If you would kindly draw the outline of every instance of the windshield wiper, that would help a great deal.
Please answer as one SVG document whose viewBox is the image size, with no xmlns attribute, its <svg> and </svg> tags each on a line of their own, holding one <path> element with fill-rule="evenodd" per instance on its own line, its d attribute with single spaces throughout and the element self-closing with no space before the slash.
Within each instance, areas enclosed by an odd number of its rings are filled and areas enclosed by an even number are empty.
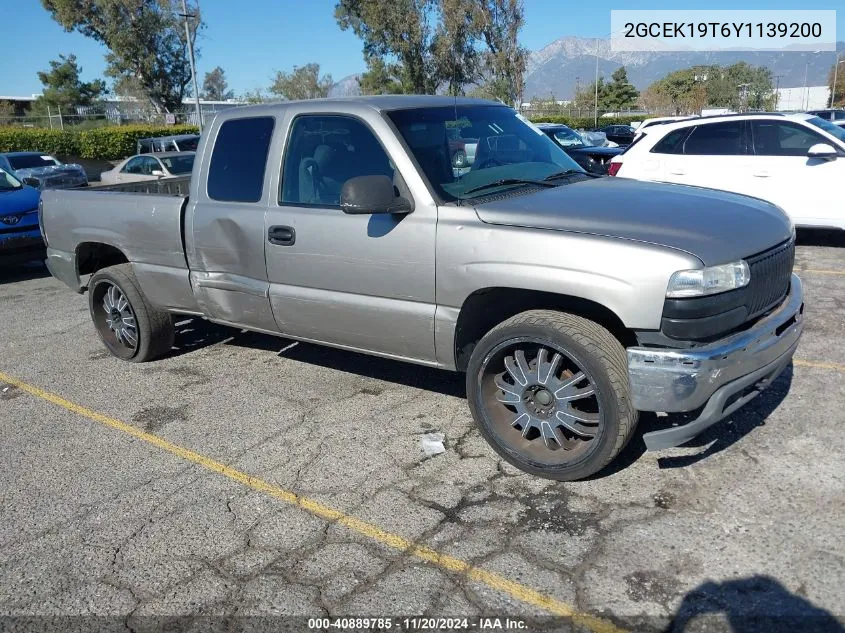
<svg viewBox="0 0 845 633">
<path fill-rule="evenodd" d="M 591 173 L 583 170 L 577 169 L 569 169 L 554 173 L 544 178 L 544 181 L 549 181 L 568 176 L 573 175 L 586 175 L 592 177 L 600 177 L 600 175 Z"/>
<path fill-rule="evenodd" d="M 522 179 L 516 178 L 507 178 L 505 179 L 501 179 L 475 187 L 464 192 L 464 196 L 470 194 L 492 188 L 511 185 L 533 185 L 547 187 L 553 187 L 555 185 L 545 180 Z"/>
</svg>

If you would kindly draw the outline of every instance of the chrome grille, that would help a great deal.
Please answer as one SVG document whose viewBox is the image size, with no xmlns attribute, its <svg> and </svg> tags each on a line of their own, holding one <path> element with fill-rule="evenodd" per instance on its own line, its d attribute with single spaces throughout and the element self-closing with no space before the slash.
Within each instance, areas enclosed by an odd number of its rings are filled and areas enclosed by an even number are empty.
<svg viewBox="0 0 845 633">
<path fill-rule="evenodd" d="M 748 312 L 748 318 L 753 318 L 767 311 L 779 303 L 789 292 L 791 274 L 793 269 L 795 253 L 794 241 L 790 240 L 772 249 L 745 259 L 751 271 L 751 279 L 749 284 L 746 305 Z"/>
</svg>

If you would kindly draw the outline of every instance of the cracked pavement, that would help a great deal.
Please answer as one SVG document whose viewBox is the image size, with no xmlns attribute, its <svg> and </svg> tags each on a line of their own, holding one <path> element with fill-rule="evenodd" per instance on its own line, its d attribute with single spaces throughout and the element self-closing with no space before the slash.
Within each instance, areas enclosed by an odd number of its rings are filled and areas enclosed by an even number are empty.
<svg viewBox="0 0 845 633">
<path fill-rule="evenodd" d="M 814 615 L 813 630 L 842 630 L 828 615 L 845 616 L 845 498 L 842 425 L 845 420 L 845 304 L 845 268 L 845 241 L 833 233 L 800 234 L 796 266 L 807 291 L 806 328 L 795 365 L 754 402 L 685 447 L 646 454 L 639 436 L 653 421 L 644 416 L 633 442 L 608 471 L 586 482 L 556 483 L 525 475 L 497 458 L 472 425 L 460 375 L 240 331 L 192 319 L 179 320 L 176 351 L 163 360 L 138 366 L 108 357 L 91 326 L 86 302 L 36 266 L 0 274 L 0 370 L 18 379 L 374 525 L 387 532 L 534 589 L 572 607 L 630 630 L 663 630 L 675 616 L 674 631 L 753 631 L 735 624 L 752 614 Z M 587 630 L 591 627 L 544 619 L 546 610 L 485 583 L 423 561 L 336 522 L 326 520 L 6 384 L 0 385 L 0 616 L 111 615 L 117 629 L 145 630 L 155 617 L 493 615 L 525 618 L 537 630 Z M 426 458 L 419 440 L 433 431 L 445 434 L 445 453 Z"/>
</svg>

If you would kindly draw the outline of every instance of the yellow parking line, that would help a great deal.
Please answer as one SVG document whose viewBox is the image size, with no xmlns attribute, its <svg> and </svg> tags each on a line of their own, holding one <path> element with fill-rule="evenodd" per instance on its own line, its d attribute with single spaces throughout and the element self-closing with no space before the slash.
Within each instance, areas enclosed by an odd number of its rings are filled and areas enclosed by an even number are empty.
<svg viewBox="0 0 845 633">
<path fill-rule="evenodd" d="M 573 606 L 495 573 L 478 568 L 465 561 L 440 552 L 384 530 L 375 525 L 256 477 L 250 475 L 204 455 L 178 445 L 119 420 L 90 409 L 0 372 L 0 380 L 33 395 L 74 413 L 126 434 L 284 502 L 297 506 L 310 513 L 328 521 L 339 523 L 347 528 L 394 549 L 401 551 L 451 572 L 457 573 L 532 606 L 538 607 L 552 614 L 569 618 L 575 623 L 596 633 L 626 633 L 623 629 L 606 620 L 579 611 Z"/>
<path fill-rule="evenodd" d="M 823 369 L 827 369 L 836 371 L 845 372 L 845 365 L 833 363 L 811 361 L 799 359 L 793 359 L 793 365 L 798 366 L 809 367 Z"/>
<path fill-rule="evenodd" d="M 815 274 L 826 275 L 845 275 L 845 271 L 830 270 L 818 269 L 800 269 L 795 271 L 800 274 L 803 273 Z"/>
</svg>

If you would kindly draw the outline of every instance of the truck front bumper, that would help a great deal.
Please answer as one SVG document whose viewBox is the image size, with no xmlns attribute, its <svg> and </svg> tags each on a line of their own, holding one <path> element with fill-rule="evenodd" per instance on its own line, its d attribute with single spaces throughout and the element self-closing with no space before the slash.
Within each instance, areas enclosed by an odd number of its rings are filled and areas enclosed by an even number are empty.
<svg viewBox="0 0 845 633">
<path fill-rule="evenodd" d="M 701 411 L 695 419 L 686 424 L 644 434 L 644 440 L 648 450 L 658 450 L 683 444 L 750 401 L 772 382 L 791 361 L 803 330 L 803 290 L 801 280 L 793 273 L 789 293 L 780 306 L 749 329 L 703 346 L 683 350 L 640 347 L 627 348 L 628 370 L 633 403 L 638 410 L 671 413 Z"/>
</svg>

